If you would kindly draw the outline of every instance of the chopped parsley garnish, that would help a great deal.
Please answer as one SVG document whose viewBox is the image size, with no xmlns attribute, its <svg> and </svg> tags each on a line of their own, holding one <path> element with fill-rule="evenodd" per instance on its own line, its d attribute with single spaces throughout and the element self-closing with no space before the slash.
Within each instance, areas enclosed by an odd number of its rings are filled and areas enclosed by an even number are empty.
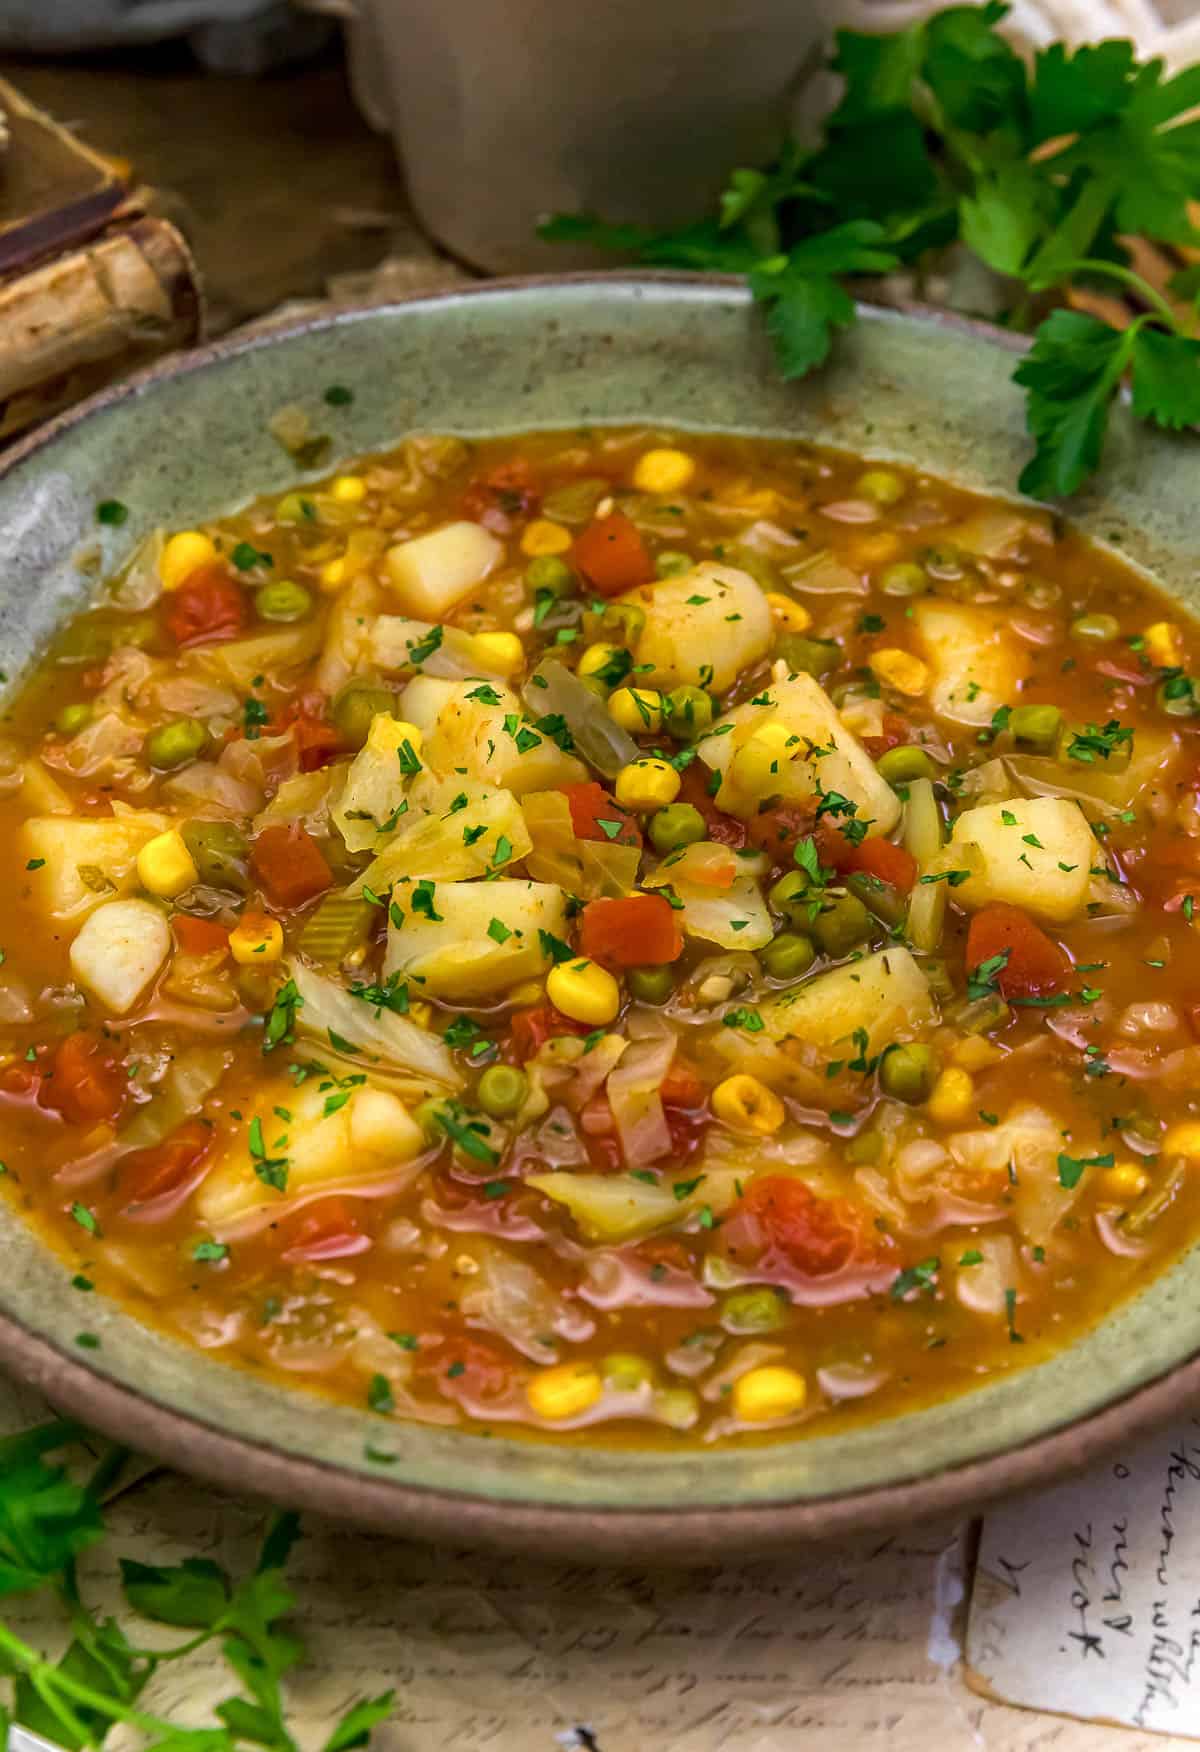
<svg viewBox="0 0 1200 1752">
<path fill-rule="evenodd" d="M 1114 1166 L 1114 1156 L 1112 1151 L 1104 1154 L 1088 1157 L 1075 1158 L 1065 1153 L 1059 1153 L 1057 1159 L 1058 1176 L 1060 1184 L 1067 1189 L 1076 1188 L 1086 1167 L 1095 1167 L 1108 1168 Z"/>
<path fill-rule="evenodd" d="M 1090 723 L 1083 730 L 1075 732 L 1066 749 L 1067 757 L 1081 763 L 1090 764 L 1098 760 L 1109 761 L 1116 752 L 1131 749 L 1134 733 L 1132 728 L 1124 727 L 1115 719 L 1110 719 L 1102 728 Z"/>
<path fill-rule="evenodd" d="M 129 509 L 124 503 L 115 499 L 107 499 L 98 503 L 96 507 L 96 518 L 100 524 L 108 526 L 119 526 L 124 524 L 129 516 Z"/>
<path fill-rule="evenodd" d="M 289 978 L 280 988 L 276 995 L 271 1009 L 267 1014 L 264 1032 L 262 1050 L 265 1055 L 282 1043 L 290 1043 L 294 1035 L 296 1011 L 303 1006 L 303 1000 L 293 979 Z"/>
<path fill-rule="evenodd" d="M 937 1287 L 937 1274 L 942 1266 L 939 1257 L 931 1257 L 900 1272 L 890 1286 L 890 1295 L 893 1300 L 900 1301 L 913 1292 L 933 1294 Z"/>
</svg>

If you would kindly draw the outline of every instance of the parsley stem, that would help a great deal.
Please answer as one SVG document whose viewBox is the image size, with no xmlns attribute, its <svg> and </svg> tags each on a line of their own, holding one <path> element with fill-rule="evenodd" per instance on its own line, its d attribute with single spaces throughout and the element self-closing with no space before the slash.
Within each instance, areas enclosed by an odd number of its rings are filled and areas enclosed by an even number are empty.
<svg viewBox="0 0 1200 1752">
<path fill-rule="evenodd" d="M 1175 313 L 1164 297 L 1138 273 L 1117 263 L 1091 258 L 1081 258 L 1062 265 L 1061 278 L 1065 281 L 1068 275 L 1083 273 L 1110 277 L 1129 287 L 1160 316 L 1173 333 L 1182 333 Z"/>
<path fill-rule="evenodd" d="M 65 1720 L 59 1707 L 60 1699 L 52 1699 L 51 1693 L 56 1692 L 112 1720 L 125 1722 L 147 1733 L 159 1735 L 176 1730 L 165 1720 L 134 1709 L 75 1679 L 47 1661 L 33 1648 L 12 1634 L 4 1625 L 0 1623 L 0 1651 L 25 1673 L 48 1707 Z M 87 1744 L 96 1744 L 94 1737 L 78 1723 L 74 1732 Z"/>
</svg>

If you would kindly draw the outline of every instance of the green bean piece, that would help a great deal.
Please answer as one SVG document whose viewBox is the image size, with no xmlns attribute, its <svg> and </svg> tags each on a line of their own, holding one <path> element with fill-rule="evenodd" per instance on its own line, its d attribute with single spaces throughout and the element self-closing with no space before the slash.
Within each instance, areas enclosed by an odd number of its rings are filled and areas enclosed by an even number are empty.
<svg viewBox="0 0 1200 1752">
<path fill-rule="evenodd" d="M 1018 748 L 1026 752 L 1049 754 L 1055 749 L 1061 731 L 1063 714 L 1058 707 L 1050 704 L 1019 706 L 1012 711 L 1008 726 Z"/>
<path fill-rule="evenodd" d="M 912 1105 L 924 1102 L 932 1092 L 939 1069 L 937 1057 L 931 1047 L 923 1044 L 910 1043 L 891 1046 L 885 1052 L 879 1064 L 879 1081 L 882 1092 L 888 1096 Z"/>
<path fill-rule="evenodd" d="M 883 507 L 894 505 L 905 495 L 905 484 L 901 477 L 888 469 L 871 469 L 864 472 L 856 483 L 857 491 L 864 497 Z"/>
<path fill-rule="evenodd" d="M 768 893 L 768 898 L 772 907 L 786 918 L 791 925 L 808 924 L 811 910 L 817 904 L 809 880 L 799 869 L 788 872 L 774 883 Z"/>
<path fill-rule="evenodd" d="M 631 1393 L 652 1382 L 654 1375 L 653 1367 L 646 1359 L 635 1354 L 618 1352 L 607 1355 L 601 1361 L 601 1374 L 605 1384 L 615 1392 Z"/>
<path fill-rule="evenodd" d="M 208 733 L 204 724 L 196 718 L 188 717 L 170 721 L 147 734 L 143 747 L 146 759 L 154 767 L 170 770 L 180 767 L 197 758 L 208 744 Z"/>
<path fill-rule="evenodd" d="M 1176 717 L 1190 717 L 1200 712 L 1200 703 L 1197 699 L 1194 683 L 1191 678 L 1181 674 L 1165 677 L 1156 690 L 1156 704 L 1165 714 Z"/>
<path fill-rule="evenodd" d="M 903 745 L 888 750 L 879 757 L 876 763 L 879 774 L 893 787 L 922 778 L 933 779 L 936 775 L 936 766 L 925 749 L 915 745 Z"/>
<path fill-rule="evenodd" d="M 342 688 L 335 697 L 331 710 L 331 718 L 347 747 L 358 749 L 365 745 L 373 720 L 378 715 L 395 715 L 396 696 L 385 688 L 352 681 Z"/>
<path fill-rule="evenodd" d="M 631 996 L 640 1002 L 654 1004 L 661 1004 L 667 1001 L 674 991 L 675 981 L 673 972 L 669 964 L 630 968 L 626 977 L 626 983 Z"/>
<path fill-rule="evenodd" d="M 546 592 L 558 600 L 574 593 L 578 580 L 569 565 L 557 555 L 539 555 L 531 559 L 526 567 L 524 576 L 526 585 L 535 593 Z"/>
<path fill-rule="evenodd" d="M 826 901 L 811 924 L 812 935 L 824 954 L 836 958 L 849 954 L 852 950 L 870 939 L 876 928 L 871 914 L 858 896 L 849 893 Z"/>
<path fill-rule="evenodd" d="M 698 686 L 684 685 L 669 692 L 663 702 L 665 727 L 671 736 L 679 741 L 690 742 L 711 728 L 714 715 L 714 706 L 711 697 Z"/>
<path fill-rule="evenodd" d="M 931 956 L 921 956 L 918 962 L 932 994 L 944 1008 L 956 995 L 956 988 L 945 961 L 939 957 Z"/>
<path fill-rule="evenodd" d="M 244 894 L 249 888 L 248 859 L 248 843 L 245 835 L 230 822 L 198 820 L 184 823 L 181 832 L 186 846 L 196 866 L 200 883 Z"/>
<path fill-rule="evenodd" d="M 905 598 L 926 594 L 931 587 L 929 577 L 921 566 L 913 562 L 897 562 L 888 566 L 881 575 L 879 583 L 881 591 L 888 596 Z"/>
<path fill-rule="evenodd" d="M 811 638 L 802 634 L 786 633 L 777 642 L 776 651 L 793 673 L 807 673 L 819 679 L 837 669 L 842 661 L 842 650 L 836 641 Z"/>
<path fill-rule="evenodd" d="M 480 1078 L 476 1092 L 476 1100 L 485 1113 L 496 1119 L 510 1118 L 518 1113 L 529 1091 L 529 1079 L 525 1072 L 517 1067 L 499 1063 L 487 1068 Z"/>
<path fill-rule="evenodd" d="M 338 962 L 367 944 L 375 918 L 379 916 L 376 908 L 360 896 L 329 894 L 323 898 L 304 922 L 298 938 L 298 946 L 305 955 L 315 961 Z"/>
<path fill-rule="evenodd" d="M 891 884 L 868 872 L 854 872 L 847 878 L 846 885 L 849 892 L 858 897 L 873 915 L 890 928 L 899 924 L 906 918 L 908 907 L 907 897 Z"/>
<path fill-rule="evenodd" d="M 546 493 L 540 510 L 545 517 L 569 525 L 582 525 L 590 522 L 599 503 L 612 493 L 611 483 L 605 479 L 586 478 L 564 484 Z"/>
<path fill-rule="evenodd" d="M 1158 1184 L 1147 1189 L 1129 1210 L 1121 1225 L 1121 1233 L 1139 1236 L 1146 1233 L 1171 1205 L 1184 1187 L 1189 1177 L 1187 1161 L 1177 1157 L 1171 1157 L 1167 1159 L 1169 1166 L 1165 1179 Z"/>
<path fill-rule="evenodd" d="M 707 831 L 704 817 L 694 806 L 684 803 L 672 803 L 654 812 L 648 823 L 648 835 L 656 851 L 663 855 L 704 839 Z"/>
<path fill-rule="evenodd" d="M 948 1019 L 965 1032 L 973 1034 L 987 1033 L 1007 1023 L 1011 1016 L 1011 1009 L 999 993 L 989 993 L 977 999 L 964 1001 L 949 1012 Z"/>
<path fill-rule="evenodd" d="M 255 610 L 260 619 L 275 623 L 290 623 L 306 618 L 311 614 L 313 607 L 313 597 L 310 591 L 303 586 L 290 580 L 277 580 L 263 586 L 255 594 Z"/>
<path fill-rule="evenodd" d="M 56 644 L 56 655 L 59 661 L 66 663 L 102 661 L 108 657 L 118 639 L 117 628 L 92 619 L 81 619 L 65 629 Z"/>
<path fill-rule="evenodd" d="M 1068 630 L 1071 637 L 1078 641 L 1095 644 L 1111 642 L 1119 636 L 1120 624 L 1115 616 L 1105 613 L 1092 613 L 1078 616 L 1071 622 Z"/>
<path fill-rule="evenodd" d="M 678 550 L 663 550 L 655 557 L 655 570 L 657 578 L 662 579 L 683 575 L 690 571 L 695 563 L 690 555 Z"/>
<path fill-rule="evenodd" d="M 644 610 L 634 604 L 614 603 L 606 607 L 601 617 L 600 626 L 602 633 L 610 642 L 618 644 L 632 651 L 645 626 L 646 618 Z"/>
<path fill-rule="evenodd" d="M 791 931 L 782 931 L 760 951 L 760 959 L 766 972 L 771 978 L 783 981 L 793 981 L 803 976 L 813 964 L 815 952 L 812 942 L 807 936 Z"/>
<path fill-rule="evenodd" d="M 771 1331 L 779 1328 L 786 1319 L 788 1305 L 784 1297 L 776 1290 L 766 1285 L 731 1292 L 722 1298 L 720 1309 L 721 1324 L 729 1331 L 738 1335 Z"/>
<path fill-rule="evenodd" d="M 91 723 L 94 714 L 92 706 L 84 701 L 65 705 L 56 716 L 55 727 L 59 733 L 68 736 L 73 736 L 85 728 Z"/>
</svg>

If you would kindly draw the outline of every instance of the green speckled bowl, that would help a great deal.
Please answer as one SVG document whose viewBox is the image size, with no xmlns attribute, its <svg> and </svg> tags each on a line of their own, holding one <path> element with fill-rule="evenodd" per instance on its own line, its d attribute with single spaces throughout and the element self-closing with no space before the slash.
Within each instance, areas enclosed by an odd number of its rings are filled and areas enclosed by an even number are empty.
<svg viewBox="0 0 1200 1752">
<path fill-rule="evenodd" d="M 99 538 L 114 565 L 152 525 L 186 523 L 297 479 L 266 425 L 284 402 L 308 405 L 343 455 L 387 446 L 414 427 L 477 434 L 647 419 L 689 428 L 808 438 L 920 465 L 976 489 L 1010 492 L 1027 449 L 1010 350 L 989 331 L 937 318 L 868 311 L 827 372 L 800 387 L 779 381 L 751 303 L 737 286 L 684 275 L 500 282 L 324 320 L 186 355 L 88 403 L 11 452 L 0 475 L 0 662 L 13 677 L 87 590 L 74 556 Z M 617 1452 L 580 1443 L 557 1447 L 383 1421 L 232 1370 L 139 1325 L 115 1305 L 89 1301 L 88 1320 L 103 1346 L 84 1355 L 73 1344 L 81 1313 L 66 1272 L 0 1199 L 0 1359 L 65 1409 L 113 1436 L 208 1479 L 394 1532 L 590 1555 L 701 1561 L 959 1508 L 1072 1467 L 1175 1410 L 1200 1386 L 1200 1255 L 1192 1253 L 1066 1353 L 941 1405 L 847 1434 L 716 1452 Z M 1119 413 L 1105 475 L 1073 509 L 1080 522 L 1191 602 L 1200 563 L 1200 455 L 1194 443 L 1137 430 Z M 131 508 L 122 528 L 98 530 L 94 505 L 115 496 Z M 352 407 L 327 410 L 320 392 L 334 382 L 354 389 Z M 388 1467 L 365 1460 L 367 1438 L 395 1449 Z"/>
</svg>

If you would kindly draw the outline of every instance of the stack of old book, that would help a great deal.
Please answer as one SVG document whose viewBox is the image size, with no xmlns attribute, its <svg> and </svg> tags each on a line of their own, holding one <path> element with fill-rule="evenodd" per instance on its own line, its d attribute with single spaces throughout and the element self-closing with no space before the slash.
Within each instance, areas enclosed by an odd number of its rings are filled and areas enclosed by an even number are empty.
<svg viewBox="0 0 1200 1752">
<path fill-rule="evenodd" d="M 154 213 L 152 192 L 137 186 L 126 166 L 93 152 L 0 79 L 0 442 L 163 354 L 194 343 L 202 331 L 202 300 L 194 262 L 183 236 L 169 220 Z"/>
</svg>

